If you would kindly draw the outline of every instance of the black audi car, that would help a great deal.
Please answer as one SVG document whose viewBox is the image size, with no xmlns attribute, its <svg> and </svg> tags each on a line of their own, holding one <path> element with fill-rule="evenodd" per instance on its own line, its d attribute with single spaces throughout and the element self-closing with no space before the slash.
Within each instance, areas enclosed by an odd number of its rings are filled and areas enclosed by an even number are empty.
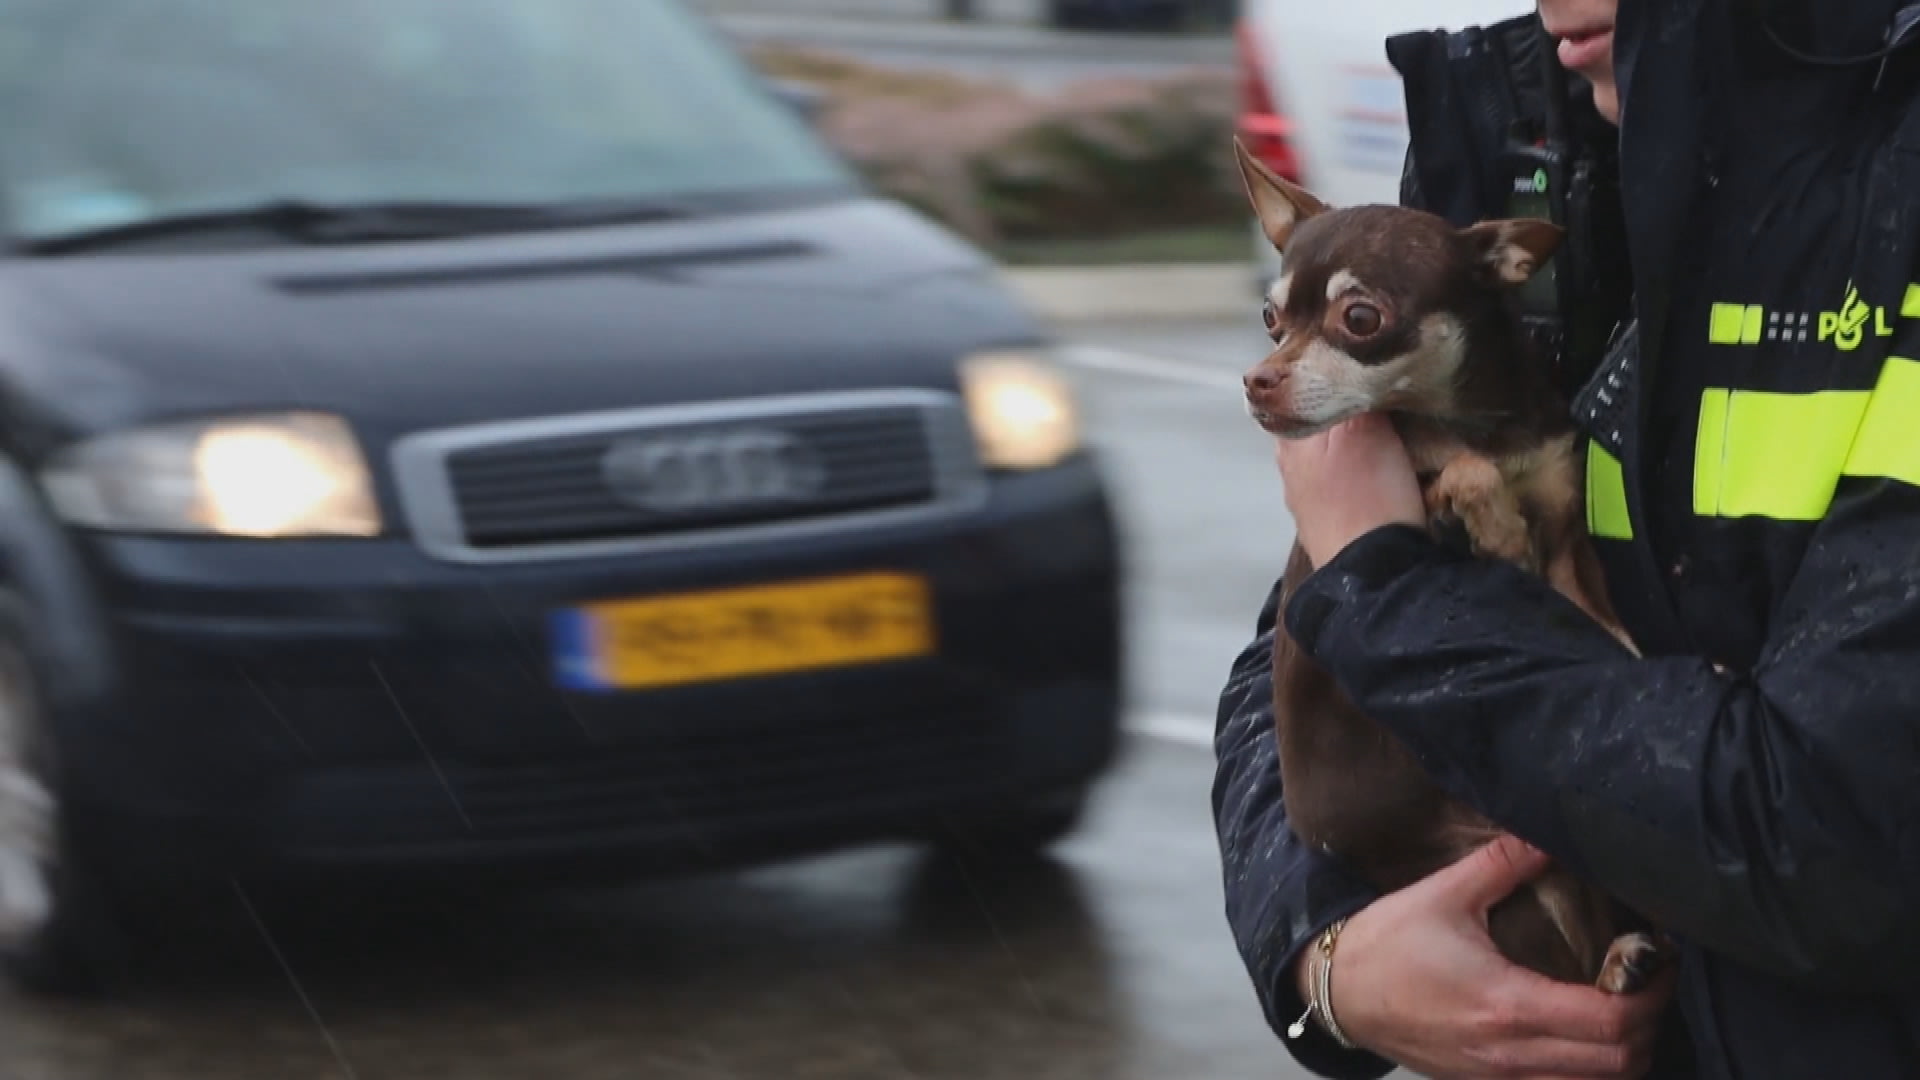
<svg viewBox="0 0 1920 1080">
<path fill-rule="evenodd" d="M 178 868 L 259 874 L 686 872 L 902 837 L 1032 849 L 1063 835 L 1114 756 L 1122 680 L 1118 541 L 1106 491 L 1043 333 L 977 250 L 861 185 L 791 108 L 693 14 L 660 0 L 0 0 L 0 191 L 9 248 L 0 264 L 0 751 L 55 799 L 0 809 L 0 845 L 27 843 L 38 812 L 52 905 L 0 950 L 25 986 L 84 985 L 119 883 Z"/>
</svg>

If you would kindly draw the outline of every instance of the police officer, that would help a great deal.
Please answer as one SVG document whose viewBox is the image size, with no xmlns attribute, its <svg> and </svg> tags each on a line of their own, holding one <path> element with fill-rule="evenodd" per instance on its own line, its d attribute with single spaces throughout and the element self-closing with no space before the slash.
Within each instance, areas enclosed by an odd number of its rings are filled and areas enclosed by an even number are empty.
<svg viewBox="0 0 1920 1080">
<path fill-rule="evenodd" d="M 1314 568 L 1283 612 L 1271 596 L 1221 698 L 1214 797 L 1231 928 L 1275 1032 L 1291 1028 L 1316 990 L 1301 957 L 1331 947 L 1331 1001 L 1286 1041 L 1302 1064 L 1325 1077 L 1380 1077 L 1398 1062 L 1430 1077 L 1894 1078 L 1920 1076 L 1920 48 L 1912 47 L 1920 12 L 1889 0 L 1616 0 L 1540 0 L 1538 16 L 1469 32 L 1396 38 L 1388 52 L 1405 79 L 1413 143 L 1403 197 L 1461 222 L 1504 215 L 1512 188 L 1489 163 L 1557 122 L 1574 191 L 1555 207 L 1573 231 L 1559 261 L 1575 410 L 1588 442 L 1587 511 L 1615 604 L 1645 657 L 1638 659 L 1542 582 L 1429 537 L 1414 476 L 1390 425 L 1363 418 L 1278 451 L 1287 497 Z M 1383 898 L 1290 833 L 1280 798 L 1268 664 L 1276 622 L 1333 675 L 1356 703 L 1400 737 L 1444 787 L 1515 834 L 1421 884 Z M 1683 947 L 1678 973 L 1637 1000 L 1548 983 L 1503 961 L 1485 936 L 1483 912 L 1552 859 L 1595 881 L 1666 928 Z M 1550 49 L 1574 72 L 1564 102 L 1540 60 Z M 1606 257 L 1613 236 L 1624 239 L 1624 261 Z M 1619 125 L 1599 137 L 1581 116 Z"/>
</svg>

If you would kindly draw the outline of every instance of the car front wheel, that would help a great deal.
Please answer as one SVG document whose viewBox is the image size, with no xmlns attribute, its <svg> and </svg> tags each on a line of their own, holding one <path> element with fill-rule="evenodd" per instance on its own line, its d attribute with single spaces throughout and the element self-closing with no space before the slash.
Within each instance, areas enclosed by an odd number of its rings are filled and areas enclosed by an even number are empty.
<svg viewBox="0 0 1920 1080">
<path fill-rule="evenodd" d="M 62 809 L 55 750 L 46 725 L 45 701 L 27 643 L 28 626 L 17 598 L 0 593 L 0 973 L 21 989 L 42 995 L 89 995 L 106 990 L 115 955 L 116 927 L 105 889 L 81 840 L 83 832 Z"/>
<path fill-rule="evenodd" d="M 1064 29 L 1096 28 L 1158 30 L 1165 31 L 1176 29 L 1184 22 L 1185 7 L 1176 0 L 1129 7 L 1122 11 L 1117 11 L 1094 0 L 1048 0 L 1048 19 L 1051 26 Z"/>
<path fill-rule="evenodd" d="M 1079 794 L 1070 799 L 1014 809 L 990 817 L 949 824 L 938 836 L 938 847 L 969 861 L 1004 861 L 1015 862 L 1040 855 L 1075 832 L 1084 820 L 1087 796 Z"/>
<path fill-rule="evenodd" d="M 1088 5 L 1084 0 L 1049 0 L 1048 9 L 1048 20 L 1050 25 L 1057 28 L 1070 29 L 1085 27 L 1092 21 Z"/>
</svg>

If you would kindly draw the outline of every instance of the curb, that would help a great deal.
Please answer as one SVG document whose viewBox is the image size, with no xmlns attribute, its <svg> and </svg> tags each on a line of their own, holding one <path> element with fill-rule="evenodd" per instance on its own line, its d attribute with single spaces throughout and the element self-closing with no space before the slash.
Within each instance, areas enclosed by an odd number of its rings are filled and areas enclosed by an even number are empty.
<svg viewBox="0 0 1920 1080">
<path fill-rule="evenodd" d="M 1002 274 L 1035 316 L 1053 322 L 1079 322 L 1120 319 L 1137 320 L 1187 320 L 1252 318 L 1257 310 L 1256 267 L 1250 263 L 1219 263 L 1082 267 L 1004 268 Z"/>
</svg>

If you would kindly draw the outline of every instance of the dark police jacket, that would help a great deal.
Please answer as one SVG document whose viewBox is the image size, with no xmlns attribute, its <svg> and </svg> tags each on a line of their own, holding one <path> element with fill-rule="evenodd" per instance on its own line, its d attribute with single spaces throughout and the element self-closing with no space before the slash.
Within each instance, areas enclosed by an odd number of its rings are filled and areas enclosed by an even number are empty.
<svg viewBox="0 0 1920 1080">
<path fill-rule="evenodd" d="M 1590 436 L 1587 507 L 1616 605 L 1646 656 L 1635 659 L 1564 599 L 1512 567 L 1467 558 L 1416 529 L 1374 531 L 1306 580 L 1285 612 L 1271 595 L 1220 699 L 1214 796 L 1229 924 L 1275 1031 L 1301 1013 L 1290 963 L 1318 930 L 1374 897 L 1337 862 L 1298 843 L 1284 819 L 1272 726 L 1269 650 L 1276 618 L 1455 795 L 1655 919 L 1683 944 L 1679 1013 L 1655 1075 L 1730 1078 L 1920 1078 L 1920 47 L 1880 64 L 1808 65 L 1783 50 L 1839 59 L 1874 52 L 1894 12 L 1891 0 L 1780 0 L 1761 13 L 1744 0 L 1622 0 L 1615 43 L 1624 107 L 1616 148 L 1632 290 L 1619 337 L 1574 404 Z M 1533 67 L 1518 61 L 1514 24 L 1480 33 L 1406 36 L 1389 50 L 1406 81 L 1413 143 L 1406 195 L 1461 222 L 1500 214 L 1499 178 L 1472 166 L 1490 153 L 1503 108 L 1525 111 Z M 1329 1077 L 1379 1077 L 1390 1065 L 1362 1052 L 1343 1052 L 1312 1027 L 1291 1050 L 1306 1067 Z"/>
</svg>

